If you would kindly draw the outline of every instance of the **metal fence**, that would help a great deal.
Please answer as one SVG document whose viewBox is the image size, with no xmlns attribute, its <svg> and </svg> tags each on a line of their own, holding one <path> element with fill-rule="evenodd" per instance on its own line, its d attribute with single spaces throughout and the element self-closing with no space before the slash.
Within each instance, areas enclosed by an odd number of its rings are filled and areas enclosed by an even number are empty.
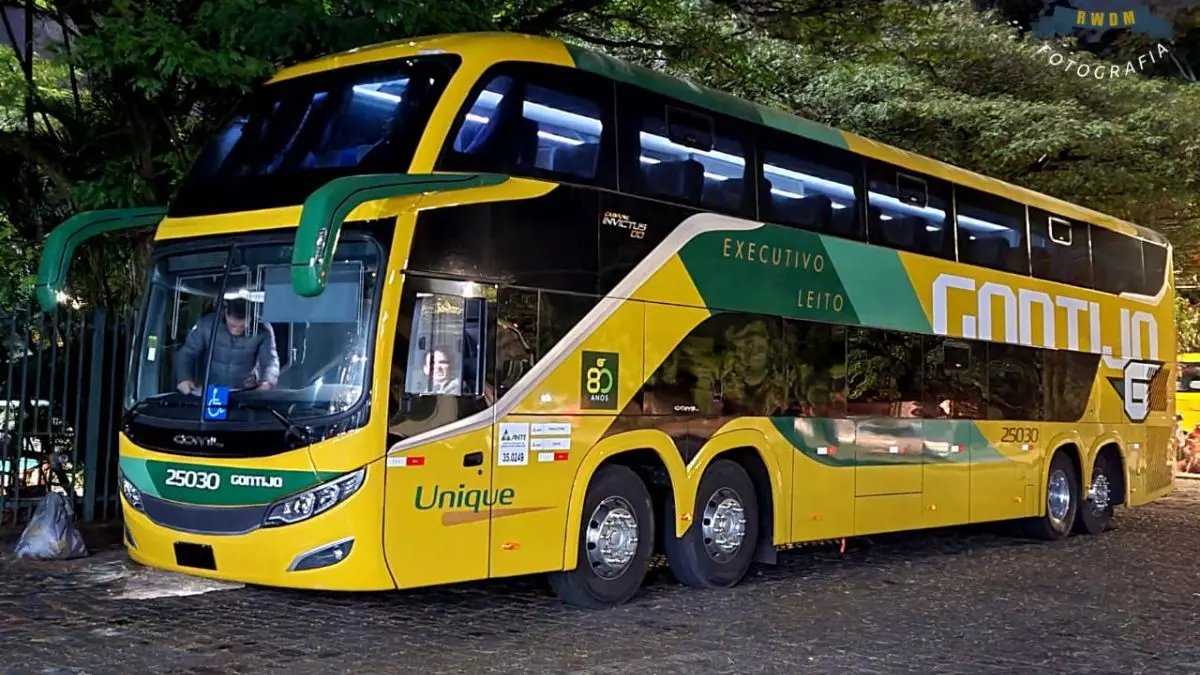
<svg viewBox="0 0 1200 675">
<path fill-rule="evenodd" d="M 117 443 L 133 314 L 121 311 L 62 309 L 49 314 L 34 309 L 18 312 L 0 312 L 0 352 L 5 358 L 0 364 L 0 528 L 18 526 L 29 520 L 41 497 L 51 490 L 72 494 L 80 520 L 87 523 L 118 518 Z"/>
</svg>

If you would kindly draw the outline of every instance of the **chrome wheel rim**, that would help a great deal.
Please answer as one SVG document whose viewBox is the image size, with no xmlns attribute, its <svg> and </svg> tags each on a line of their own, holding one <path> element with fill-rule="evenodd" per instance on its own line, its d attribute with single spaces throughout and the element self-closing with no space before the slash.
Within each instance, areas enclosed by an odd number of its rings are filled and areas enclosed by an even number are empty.
<svg viewBox="0 0 1200 675">
<path fill-rule="evenodd" d="M 1056 470 L 1051 473 L 1048 486 L 1047 503 L 1049 518 L 1060 531 L 1066 524 L 1066 519 L 1070 511 L 1071 501 L 1071 493 L 1069 480 L 1065 472 L 1061 470 Z"/>
<path fill-rule="evenodd" d="M 1088 498 L 1091 503 L 1091 507 L 1094 514 L 1099 515 L 1103 513 L 1108 507 L 1111 501 L 1110 483 L 1106 475 L 1099 469 L 1095 468 L 1091 487 L 1089 490 Z"/>
<path fill-rule="evenodd" d="M 606 579 L 614 579 L 622 575 L 629 567 L 637 552 L 639 541 L 638 524 L 633 507 L 627 500 L 618 496 L 610 496 L 601 501 L 589 519 L 585 543 L 587 558 L 592 569 L 600 577 Z"/>
<path fill-rule="evenodd" d="M 702 535 L 707 553 L 716 562 L 725 562 L 733 558 L 741 548 L 746 534 L 746 517 L 740 496 L 732 489 L 724 487 L 715 491 L 706 503 L 701 524 Z"/>
</svg>

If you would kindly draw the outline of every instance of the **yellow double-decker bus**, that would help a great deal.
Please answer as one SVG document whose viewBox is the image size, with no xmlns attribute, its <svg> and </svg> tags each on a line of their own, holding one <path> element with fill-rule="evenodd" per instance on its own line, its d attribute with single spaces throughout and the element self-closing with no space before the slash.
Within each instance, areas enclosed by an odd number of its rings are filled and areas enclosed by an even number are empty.
<svg viewBox="0 0 1200 675">
<path fill-rule="evenodd" d="M 1045 540 L 1105 530 L 1116 506 L 1140 505 L 1170 492 L 1174 354 L 1170 244 L 1157 233 L 1086 209 L 548 39 L 500 34 L 437 36 L 369 47 L 284 69 L 250 96 L 202 152 L 168 208 L 80 213 L 49 236 L 38 296 L 52 308 L 76 244 L 118 227 L 155 227 L 155 248 L 127 382 L 127 410 L 120 437 L 120 475 L 128 554 L 146 565 L 221 579 L 310 589 L 379 590 L 547 572 L 563 601 L 592 608 L 626 602 L 637 592 L 657 551 L 685 585 L 728 588 L 789 544 L 959 524 L 1019 519 Z"/>
</svg>

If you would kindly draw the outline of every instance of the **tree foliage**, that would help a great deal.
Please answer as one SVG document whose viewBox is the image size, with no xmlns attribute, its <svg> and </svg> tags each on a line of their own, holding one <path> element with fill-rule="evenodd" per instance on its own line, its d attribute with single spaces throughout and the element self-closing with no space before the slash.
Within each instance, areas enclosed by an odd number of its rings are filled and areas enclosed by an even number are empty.
<svg viewBox="0 0 1200 675">
<path fill-rule="evenodd" d="M 0 234 L 15 252 L 0 257 L 1 293 L 27 288 L 37 242 L 72 210 L 165 203 L 209 133 L 241 95 L 281 65 L 369 43 L 424 34 L 489 29 L 551 34 L 998 178 L 1026 186 L 1164 231 L 1178 247 L 1177 267 L 1191 273 L 1200 267 L 1200 250 L 1195 243 L 1200 201 L 1200 89 L 1166 65 L 1159 77 L 1082 78 L 1052 66 L 1026 30 L 1033 2 L 952 0 L 423 0 L 44 0 L 39 18 L 71 27 L 58 53 L 33 60 L 34 87 L 29 90 L 15 49 L 0 58 L 0 164 L 15 168 L 0 175 Z M 89 303 L 126 303 L 137 292 L 139 252 L 145 254 L 144 241 L 114 237 L 84 250 L 73 272 L 73 289 Z M 1088 52 L 1066 39 L 1044 45 L 1076 61 L 1097 65 L 1143 47 L 1127 34 Z M 1198 13 L 1172 14 L 1181 33 L 1174 46 L 1183 59 L 1199 52 Z M 30 129 L 24 101 L 37 113 Z"/>
</svg>

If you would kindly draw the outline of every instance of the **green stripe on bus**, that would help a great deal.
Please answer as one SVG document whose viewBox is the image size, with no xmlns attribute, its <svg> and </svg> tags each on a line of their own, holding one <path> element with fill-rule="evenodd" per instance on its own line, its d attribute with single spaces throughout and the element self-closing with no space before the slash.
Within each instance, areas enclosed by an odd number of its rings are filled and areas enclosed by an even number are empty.
<svg viewBox="0 0 1200 675">
<path fill-rule="evenodd" d="M 132 458 L 125 457 L 120 459 L 120 467 L 126 478 L 144 494 L 183 504 L 213 506 L 240 506 L 263 505 L 335 478 L 342 474 L 304 470 L 245 469 Z"/>
<path fill-rule="evenodd" d="M 856 324 L 861 320 L 856 311 L 855 302 L 828 255 L 820 235 L 791 228 L 765 225 L 751 230 L 705 232 L 693 238 L 680 250 L 679 255 L 707 307 L 784 316 L 835 323 Z"/>
<path fill-rule="evenodd" d="M 849 147 L 845 137 L 837 129 L 738 98 L 729 94 L 698 85 L 599 53 L 568 44 L 566 48 L 579 69 L 635 86 L 722 114 L 844 149 Z"/>
<path fill-rule="evenodd" d="M 858 459 L 856 444 L 842 445 L 838 435 L 838 425 L 847 426 L 851 420 L 826 418 L 798 418 L 772 417 L 771 421 L 776 430 L 799 452 L 806 457 L 826 466 L 846 468 L 857 466 L 894 466 L 918 463 L 928 464 L 993 463 L 1009 461 L 1007 457 L 989 443 L 974 420 L 919 420 L 921 436 L 929 445 L 921 455 L 906 456 L 902 459 Z M 880 423 L 882 419 L 853 420 L 859 424 Z M 950 451 L 953 445 L 960 445 L 963 451 L 956 453 Z"/>
<path fill-rule="evenodd" d="M 827 252 L 833 268 L 838 272 L 860 323 L 883 328 L 908 332 L 931 333 L 931 326 L 910 279 L 896 251 L 859 242 L 831 237 L 821 237 L 824 248 Z"/>
</svg>

